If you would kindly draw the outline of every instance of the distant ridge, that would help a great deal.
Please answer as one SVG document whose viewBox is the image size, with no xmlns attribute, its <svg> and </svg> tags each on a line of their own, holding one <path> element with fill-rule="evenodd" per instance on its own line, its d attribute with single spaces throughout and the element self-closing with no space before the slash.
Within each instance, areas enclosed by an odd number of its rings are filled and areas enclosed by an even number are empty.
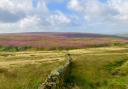
<svg viewBox="0 0 128 89">
<path fill-rule="evenodd" d="M 128 34 L 120 34 L 117 36 L 121 37 L 128 38 Z"/>
<path fill-rule="evenodd" d="M 102 34 L 90 33 L 86 33 L 72 32 L 28 32 L 26 33 L 10 33 L 0 34 L 1 35 L 13 35 L 11 36 L 16 35 L 24 35 L 22 34 L 27 35 L 43 35 L 56 36 L 64 37 L 69 38 L 83 38 L 87 37 L 91 38 L 100 37 L 119 37 L 121 36 L 111 35 Z"/>
<path fill-rule="evenodd" d="M 114 43 L 128 43 L 128 39 L 121 37 L 113 35 L 104 35 L 100 34 L 86 33 L 81 33 L 69 32 L 71 33 L 65 32 L 30 32 L 28 33 L 12 33 L 4 34 L 0 34 L 0 46 L 30 46 L 35 48 L 44 49 L 59 49 L 57 48 L 61 49 L 82 48 L 92 46 L 103 46 L 110 45 Z"/>
</svg>

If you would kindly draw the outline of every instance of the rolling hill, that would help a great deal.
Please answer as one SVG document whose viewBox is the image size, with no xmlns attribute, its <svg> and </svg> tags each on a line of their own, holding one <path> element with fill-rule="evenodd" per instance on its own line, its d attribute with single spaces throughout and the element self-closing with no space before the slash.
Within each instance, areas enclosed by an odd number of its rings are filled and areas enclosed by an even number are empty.
<svg viewBox="0 0 128 89">
<path fill-rule="evenodd" d="M 1 34 L 0 37 L 0 46 L 30 46 L 34 48 L 45 49 L 54 49 L 58 48 L 59 49 L 76 48 L 81 48 L 91 46 L 101 46 L 110 45 L 114 43 L 127 43 L 128 41 L 127 39 L 121 38 L 116 36 L 108 35 L 95 34 L 85 33 L 67 33 L 55 32 L 57 33 L 53 32 L 35 32 L 37 33 L 31 32 L 33 33 L 21 33 L 5 34 Z"/>
<path fill-rule="evenodd" d="M 128 34 L 119 34 L 118 36 L 126 38 L 128 38 Z"/>
</svg>

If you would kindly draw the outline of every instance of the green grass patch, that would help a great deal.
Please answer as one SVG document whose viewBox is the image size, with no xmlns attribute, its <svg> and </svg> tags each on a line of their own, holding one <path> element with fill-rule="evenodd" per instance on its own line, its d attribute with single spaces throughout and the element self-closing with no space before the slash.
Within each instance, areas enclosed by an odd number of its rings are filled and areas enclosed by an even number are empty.
<svg viewBox="0 0 128 89">
<path fill-rule="evenodd" d="M 114 70 L 114 69 L 123 65 L 128 59 L 126 58 L 125 58 L 121 57 L 123 58 L 118 59 L 114 62 L 108 63 L 110 64 L 105 65 L 105 68 L 110 72 Z"/>
<path fill-rule="evenodd" d="M 72 67 L 71 79 L 75 84 L 76 85 L 80 88 L 78 89 L 128 89 L 126 88 L 128 81 L 126 78 L 127 78 L 128 72 L 126 76 L 118 76 L 118 77 L 112 74 L 110 71 L 112 71 L 118 67 L 123 65 L 126 61 L 128 57 L 126 54 L 115 55 L 111 55 L 111 52 L 110 55 L 85 55 L 87 54 L 79 55 L 80 56 L 76 55 L 76 57 L 74 54 L 73 58 L 75 59 L 73 64 Z"/>
<path fill-rule="evenodd" d="M 11 52 L 24 51 L 25 51 L 32 48 L 31 46 L 0 46 L 0 51 Z"/>
<path fill-rule="evenodd" d="M 119 43 L 112 43 L 111 46 L 128 46 L 128 43 L 121 43 L 117 42 Z"/>
</svg>

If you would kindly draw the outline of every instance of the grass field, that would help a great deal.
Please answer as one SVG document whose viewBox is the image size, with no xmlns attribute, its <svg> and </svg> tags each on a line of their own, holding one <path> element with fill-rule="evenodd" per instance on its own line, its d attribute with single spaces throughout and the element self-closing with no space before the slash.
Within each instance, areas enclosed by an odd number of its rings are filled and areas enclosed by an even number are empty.
<svg viewBox="0 0 128 89">
<path fill-rule="evenodd" d="M 72 89 L 127 89 L 128 85 L 128 49 L 125 45 L 125 47 L 121 46 L 122 47 L 102 47 L 96 48 L 76 49 L 67 51 L 72 55 L 73 61 L 71 72 L 70 80 L 74 83 L 75 87 Z M 61 50 L 62 51 L 32 51 L 12 52 L 0 52 L 0 89 L 38 89 L 39 85 L 44 82 L 44 81 L 50 72 L 59 66 L 63 64 L 66 58 L 65 57 L 65 51 Z"/>
<path fill-rule="evenodd" d="M 72 66 L 71 80 L 76 84 L 76 87 L 72 89 L 128 89 L 128 48 L 112 47 L 104 48 L 97 48 L 83 49 L 88 51 L 84 53 L 84 50 L 82 54 L 75 54 L 75 52 L 72 53 L 73 58 L 74 60 L 74 62 Z M 80 50 L 76 50 L 80 52 Z"/>
<path fill-rule="evenodd" d="M 63 64 L 65 59 L 65 55 L 62 53 L 51 51 L 42 51 L 44 52 L 38 51 L 35 51 L 31 52 L 1 52 L 0 55 L 0 89 L 38 89 L 39 85 L 44 82 L 44 81 L 53 69 L 54 69 Z"/>
</svg>

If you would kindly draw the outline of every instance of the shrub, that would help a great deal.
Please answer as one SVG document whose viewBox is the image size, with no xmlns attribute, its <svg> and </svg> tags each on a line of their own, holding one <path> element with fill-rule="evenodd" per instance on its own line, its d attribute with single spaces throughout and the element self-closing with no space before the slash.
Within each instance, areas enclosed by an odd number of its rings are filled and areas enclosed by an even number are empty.
<svg viewBox="0 0 128 89">
<path fill-rule="evenodd" d="M 14 52 L 19 51 L 23 51 L 27 50 L 31 48 L 31 46 L 0 46 L 0 51 L 5 51 Z"/>
</svg>

